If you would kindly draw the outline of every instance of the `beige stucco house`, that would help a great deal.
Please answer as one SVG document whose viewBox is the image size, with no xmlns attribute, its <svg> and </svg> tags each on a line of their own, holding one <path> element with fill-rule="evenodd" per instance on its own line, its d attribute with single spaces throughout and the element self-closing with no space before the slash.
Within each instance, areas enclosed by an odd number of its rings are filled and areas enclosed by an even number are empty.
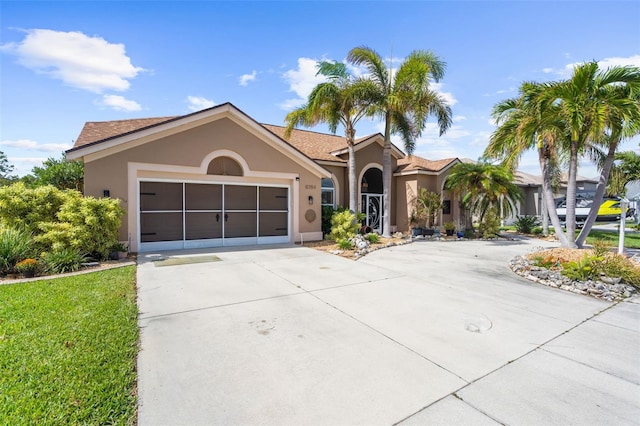
<svg viewBox="0 0 640 426">
<path fill-rule="evenodd" d="M 230 103 L 226 103 L 184 116 L 86 123 L 72 149 L 66 151 L 67 159 L 84 161 L 85 167 L 85 196 L 118 198 L 126 212 L 120 232 L 120 240 L 128 242 L 131 252 L 142 252 L 154 250 L 321 240 L 321 205 L 347 205 L 349 199 L 347 179 L 347 146 L 343 137 L 295 129 L 289 139 L 284 138 L 284 127 L 260 124 Z M 459 205 L 443 187 L 448 171 L 459 159 L 431 161 L 415 156 L 407 156 L 394 146 L 392 152 L 393 173 L 391 219 L 392 231 L 406 231 L 413 198 L 422 187 L 441 193 L 445 205 L 438 217 L 438 225 L 459 217 Z M 381 232 L 382 174 L 383 135 L 375 134 L 358 139 L 355 146 L 360 210 L 367 214 L 367 225 Z"/>
</svg>

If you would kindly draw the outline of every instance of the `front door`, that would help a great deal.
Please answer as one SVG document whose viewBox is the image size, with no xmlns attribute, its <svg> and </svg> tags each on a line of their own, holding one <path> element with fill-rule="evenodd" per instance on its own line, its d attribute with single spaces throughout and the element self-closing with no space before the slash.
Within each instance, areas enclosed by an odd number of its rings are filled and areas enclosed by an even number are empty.
<svg viewBox="0 0 640 426">
<path fill-rule="evenodd" d="M 366 215 L 364 225 L 370 227 L 375 232 L 382 234 L 382 216 L 383 212 L 382 207 L 383 194 L 373 194 L 367 193 L 362 195 L 361 212 Z"/>
</svg>

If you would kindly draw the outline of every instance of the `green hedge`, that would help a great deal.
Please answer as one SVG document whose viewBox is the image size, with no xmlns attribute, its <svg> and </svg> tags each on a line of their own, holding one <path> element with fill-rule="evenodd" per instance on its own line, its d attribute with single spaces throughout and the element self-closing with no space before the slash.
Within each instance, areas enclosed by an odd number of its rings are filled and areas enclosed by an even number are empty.
<svg viewBox="0 0 640 426">
<path fill-rule="evenodd" d="M 71 249 L 84 254 L 106 259 L 111 248 L 118 240 L 118 232 L 124 212 L 117 199 L 86 197 L 76 190 L 61 190 L 51 186 L 46 186 L 30 189 L 20 182 L 10 186 L 0 188 L 0 227 L 23 230 L 32 234 L 34 247 L 39 252 L 47 252 Z"/>
</svg>

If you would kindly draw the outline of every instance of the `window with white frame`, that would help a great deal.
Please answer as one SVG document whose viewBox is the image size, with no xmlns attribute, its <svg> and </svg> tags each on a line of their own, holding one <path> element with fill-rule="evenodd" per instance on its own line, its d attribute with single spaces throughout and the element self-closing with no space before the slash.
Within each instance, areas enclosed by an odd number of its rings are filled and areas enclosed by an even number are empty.
<svg viewBox="0 0 640 426">
<path fill-rule="evenodd" d="M 333 180 L 329 178 L 323 178 L 321 184 L 321 202 L 322 206 L 328 206 L 335 207 L 335 188 Z"/>
</svg>

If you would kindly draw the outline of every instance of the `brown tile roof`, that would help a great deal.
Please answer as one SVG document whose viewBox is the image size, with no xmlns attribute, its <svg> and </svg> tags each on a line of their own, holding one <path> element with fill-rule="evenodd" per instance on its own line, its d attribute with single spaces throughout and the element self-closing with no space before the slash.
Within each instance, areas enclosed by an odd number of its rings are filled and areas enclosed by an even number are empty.
<svg viewBox="0 0 640 426">
<path fill-rule="evenodd" d="M 342 162 L 346 161 L 329 153 L 331 152 L 343 149 L 347 147 L 345 138 L 340 136 L 320 133 L 304 130 L 294 129 L 289 139 L 286 139 L 284 135 L 285 131 L 285 127 L 266 124 L 263 124 L 264 127 L 284 140 L 314 160 L 321 160 Z M 364 140 L 366 138 L 360 138 L 356 142 Z"/>
<path fill-rule="evenodd" d="M 80 134 L 74 144 L 74 148 L 113 137 L 125 134 L 177 118 L 178 117 L 156 117 L 154 118 L 130 119 L 99 122 L 86 122 Z"/>
<path fill-rule="evenodd" d="M 450 158 L 434 161 L 425 159 L 419 156 L 411 155 L 397 161 L 398 167 L 396 172 L 419 171 L 425 171 L 438 172 L 440 171 L 457 159 L 458 158 Z"/>
</svg>

